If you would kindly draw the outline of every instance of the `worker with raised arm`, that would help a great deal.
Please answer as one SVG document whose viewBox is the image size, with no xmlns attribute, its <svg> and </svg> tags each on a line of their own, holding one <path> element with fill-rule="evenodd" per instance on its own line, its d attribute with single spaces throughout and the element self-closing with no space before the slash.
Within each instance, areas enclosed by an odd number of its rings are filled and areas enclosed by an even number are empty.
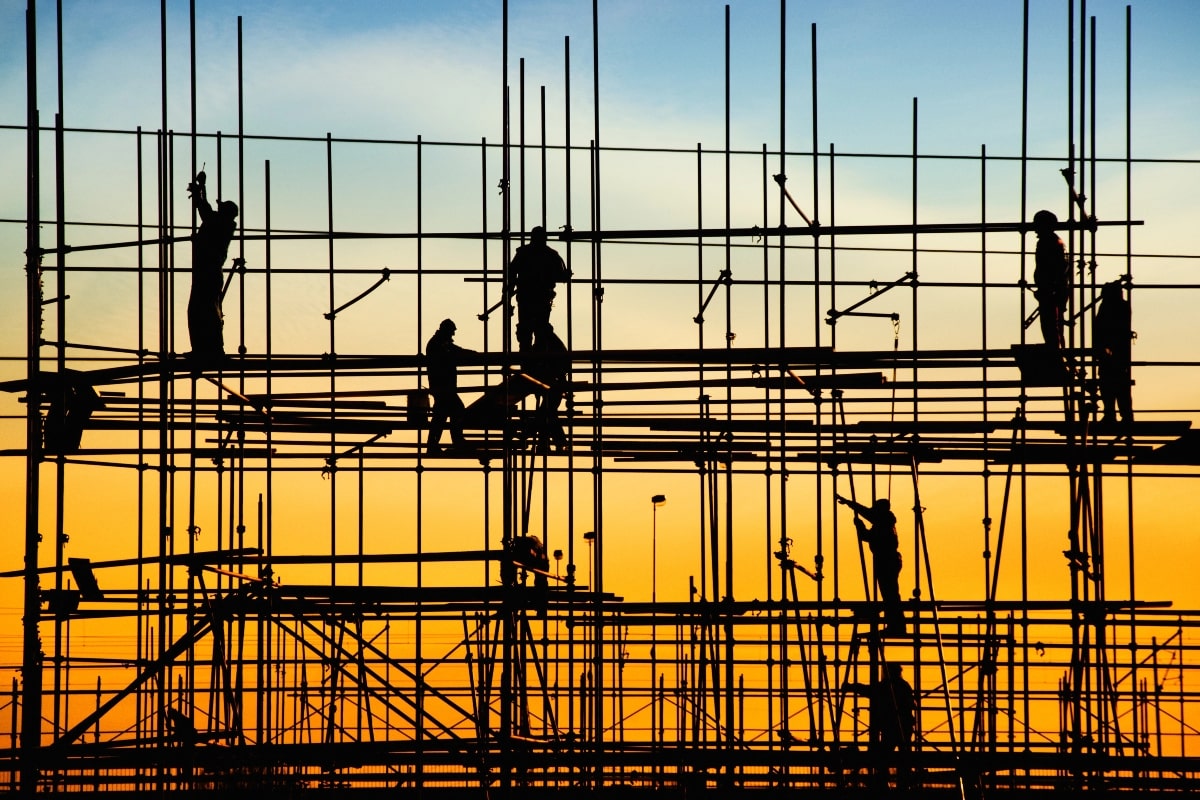
<svg viewBox="0 0 1200 800">
<path fill-rule="evenodd" d="M 869 508 L 841 495 L 836 495 L 837 502 L 850 507 L 856 514 L 854 522 L 859 540 L 867 543 L 872 554 L 874 578 L 884 604 L 885 634 L 900 635 L 906 632 L 899 588 L 899 576 L 902 566 L 895 516 L 891 511 L 889 499 L 883 498 L 877 499 Z"/>
<path fill-rule="evenodd" d="M 229 246 L 237 226 L 238 206 L 232 201 L 219 201 L 215 210 L 207 199 L 205 172 L 201 170 L 187 188 L 202 222 L 192 238 L 193 248 L 192 282 L 187 312 L 191 347 L 192 371 L 197 372 L 218 366 L 224 355 L 222 298 L 223 282 L 223 265 L 227 256 Z"/>
</svg>

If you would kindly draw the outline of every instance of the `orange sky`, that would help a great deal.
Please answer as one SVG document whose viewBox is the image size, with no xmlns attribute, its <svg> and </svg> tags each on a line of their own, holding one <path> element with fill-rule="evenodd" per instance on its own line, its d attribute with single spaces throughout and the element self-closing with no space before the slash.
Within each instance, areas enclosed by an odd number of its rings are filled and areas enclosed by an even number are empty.
<svg viewBox="0 0 1200 800">
<path fill-rule="evenodd" d="M 1021 322 L 1034 303 L 1019 285 L 1032 274 L 1032 235 L 922 235 L 914 258 L 911 237 L 841 237 L 816 254 L 800 239 L 785 257 L 746 236 L 734 242 L 608 243 L 601 250 L 603 349 L 704 348 L 835 345 L 838 351 L 1005 349 L 1021 340 Z M 769 176 L 784 169 L 801 204 L 840 225 L 905 224 L 913 220 L 907 82 L 902 86 L 887 129 L 864 115 L 884 112 L 855 80 L 824 96 L 841 141 L 870 135 L 870 156 L 820 144 L 819 163 L 804 154 L 764 166 L 757 142 L 773 137 L 778 123 L 747 94 L 727 188 L 717 105 L 692 118 L 684 95 L 656 120 L 657 104 L 621 81 L 627 99 L 605 116 L 607 146 L 708 131 L 702 156 L 682 145 L 669 152 L 605 151 L 601 160 L 603 229 L 720 226 L 799 224 Z M 244 340 L 250 353 L 297 354 L 417 354 L 442 317 L 457 318 L 461 346 L 500 350 L 504 315 L 475 319 L 498 295 L 502 245 L 471 240 L 406 238 L 325 242 L 246 242 L 250 274 L 226 298 L 226 349 Z M 453 134 L 471 147 L 422 143 L 418 196 L 416 146 L 343 141 L 331 146 L 334 208 L 326 209 L 326 128 L 351 138 L 380 120 L 366 113 L 314 120 L 306 116 L 343 99 L 334 93 L 278 123 L 302 128 L 303 140 L 253 139 L 247 143 L 244 186 L 236 186 L 231 140 L 197 139 L 197 161 L 245 199 L 241 223 L 253 233 L 267 225 L 266 162 L 271 164 L 272 230 L 325 230 L 329 213 L 340 231 L 498 231 L 503 221 L 496 150 L 481 159 L 476 130 Z M 1134 123 L 1149 156 L 1179 161 L 1102 162 L 1086 187 L 1102 222 L 1124 218 L 1126 186 L 1135 191 L 1132 217 L 1145 225 L 1101 228 L 1095 240 L 1074 237 L 1070 247 L 1096 251 L 1096 286 L 1130 271 L 1134 281 L 1134 398 L 1139 420 L 1197 422 L 1200 398 L 1194 355 L 1195 200 L 1186 190 L 1200 177 L 1192 142 L 1161 131 L 1156 109 L 1137 106 Z M 362 480 L 364 511 L 358 514 L 359 477 L 346 461 L 335 484 L 321 476 L 325 453 L 319 450 L 272 476 L 270 525 L 276 554 L 353 554 L 361 525 L 366 553 L 409 553 L 435 551 L 497 547 L 502 532 L 500 472 L 486 478 L 472 460 L 434 460 L 420 478 L 412 471 L 371 472 Z M 658 462 L 604 462 L 603 504 L 597 513 L 587 453 L 576 453 L 573 479 L 559 471 L 533 481 L 530 533 L 574 554 L 580 580 L 588 577 L 586 533 L 603 520 L 605 590 L 630 600 L 687 600 L 690 577 L 701 581 L 701 480 L 685 458 L 660 475 Z M 919 161 L 920 222 L 1020 222 L 1022 209 L 1052 208 L 1065 220 L 1071 208 L 1059 170 L 1068 164 L 1060 81 L 1036 97 L 1034 157 L 1022 182 L 1013 133 L 1020 115 L 985 91 L 973 101 L 988 125 L 1006 120 L 1004 143 L 981 164 L 978 141 L 948 137 L 973 116 L 945 74 L 949 54 L 927 53 L 938 66 L 922 74 L 931 94 L 921 136 L 937 131 L 938 156 Z M 814 569 L 818 538 L 826 555 L 824 598 L 863 599 L 850 514 L 832 501 L 849 483 L 794 473 L 787 482 L 740 465 L 730 506 L 721 477 L 720 539 L 725 542 L 727 507 L 733 519 L 735 599 L 778 597 L 780 577 L 771 554 L 786 534 L 797 562 Z M 1188 566 L 1200 562 L 1200 540 L 1187 525 L 1200 511 L 1195 468 L 1134 468 L 1132 579 L 1125 468 L 1111 467 L 1103 502 L 1108 599 L 1171 602 L 1176 609 L 1200 609 L 1200 592 Z M 41 565 L 52 564 L 54 531 L 70 536 L 65 556 L 103 560 L 159 553 L 156 473 L 132 470 L 133 456 L 94 456 L 112 466 L 68 466 L 63 521 L 55 518 L 54 465 L 42 466 Z M 995 552 L 1004 492 L 1004 465 L 985 482 L 976 461 L 924 465 L 919 490 L 937 598 L 980 601 L 984 593 L 984 517 L 990 513 Z M 155 250 L 146 248 L 141 286 L 130 248 L 71 254 L 66 284 L 60 288 L 48 255 L 46 296 L 69 292 L 65 337 L 73 343 L 157 349 Z M 124 241 L 134 233 L 82 223 L 132 224 L 138 210 L 154 216 L 153 141 L 142 141 L 143 184 L 139 186 L 132 133 L 71 135 L 68 242 Z M 1023 572 L 1033 599 L 1069 598 L 1069 491 L 1060 466 L 1032 469 L 1025 496 L 1013 488 L 998 598 L 1019 599 Z M 177 457 L 169 519 L 177 551 L 228 546 L 228 484 L 220 518 L 212 473 L 194 477 L 184 455 Z M 6 261 L 0 380 L 24 377 L 23 209 L 18 198 L 5 200 L 0 236 Z M 548 152 L 547 228 L 589 228 L 588 120 L 578 118 L 570 162 L 557 147 Z M 554 308 L 556 329 L 578 350 L 592 348 L 592 253 L 586 244 L 557 244 L 576 272 Z M 0 570 L 19 569 L 24 555 L 24 459 L 10 453 L 0 465 Z M 610 392 L 608 413 L 696 415 L 695 387 L 673 391 Z M 900 470 L 876 484 L 899 512 L 906 597 L 916 582 L 912 475 Z M 21 583 L 0 578 L 0 663 L 14 672 L 21 655 Z M 857 317 L 826 326 L 826 312 L 855 303 L 912 270 L 920 273 L 919 309 L 908 286 L 869 302 L 868 310 L 899 315 L 898 340 L 888 319 Z M 542 215 L 540 155 L 531 145 L 526 175 L 512 176 L 513 229 Z M 886 388 L 847 393 L 852 421 L 912 418 L 904 392 L 896 404 Z M 189 245 L 175 245 L 169 348 L 185 352 Z M 1107 156 L 1123 149 L 1118 80 L 1107 76 L 1099 148 Z M 924 394 L 921 418 L 979 419 L 984 405 L 970 389 L 941 404 Z M 23 402 L 0 395 L 0 445 L 11 452 L 24 447 Z M 76 626 L 80 647 L 124 654 L 130 635 L 90 621 Z M 338 378 L 339 389 L 390 392 L 418 386 L 412 373 Z M 179 234 L 188 232 L 186 139 L 178 140 L 172 193 Z M 479 585 L 484 567 L 425 566 L 425 585 Z M 262 473 L 250 473 L 241 492 L 249 541 L 257 540 L 256 503 L 267 488 Z M 0 129 L 1 175 L 23 170 L 23 133 Z M 394 273 L 383 287 L 338 317 L 335 343 L 324 314 L 375 283 L 385 266 Z M 407 585 L 416 581 L 415 567 L 367 567 L 366 585 Z M 330 582 L 329 566 L 277 568 L 285 585 Z M 448 87 L 479 84 L 464 54 L 458 63 L 434 64 Z M 88 430 L 84 448 L 133 447 L 133 434 Z M 988 419 L 1007 422 L 1015 411 L 1017 389 L 992 393 Z M 1038 389 L 1030 418 L 1057 419 L 1062 410 L 1053 389 Z M 355 41 L 333 38 L 319 64 L 354 64 Z M 693 319 L 724 268 L 736 278 L 731 292 L 717 291 L 701 330 Z M 228 96 L 206 92 L 205 131 L 230 112 Z M 276 379 L 275 392 L 325 391 L 328 381 Z M 133 569 L 99 572 L 100 587 L 133 589 Z M 832 24 L 828 51 L 872 47 Z M 625 375 L 611 365 L 605 381 L 697 377 L 697 372 Z M 107 124 L 127 130 L 142 122 L 132 104 Z M 395 431 L 383 442 L 387 447 L 416 444 L 412 431 Z M 455 118 L 423 91 L 431 121 Z M 925 379 L 978 378 L 969 370 L 922 373 Z M 802 392 L 794 390 L 793 419 L 812 413 Z M 54 305 L 47 305 L 44 336 L 58 336 Z M 864 466 L 854 484 L 860 501 L 871 494 Z M 473 124 L 475 110 L 464 93 L 454 108 Z M 338 585 L 356 581 L 355 567 L 333 569 Z M 483 381 L 474 373 L 463 382 L 468 403 Z M 193 492 L 198 536 L 186 543 Z M 801 577 L 801 599 L 815 599 L 817 585 Z M 268 61 L 260 72 L 277 78 L 292 74 Z M 962 69 L 988 74 L 991 55 Z M 669 498 L 654 516 L 649 498 L 658 493 Z M 1016 380 L 1012 369 L 992 371 L 991 380 Z M 557 121 L 547 138 L 556 147 L 564 136 Z M 218 391 L 202 381 L 199 396 L 215 400 Z M 190 382 L 180 377 L 174 391 L 186 398 Z M 384 399 L 399 412 L 404 398 L 390 393 Z M 271 328 L 265 323 L 270 264 Z M 106 387 L 135 397 L 135 384 Z M 1022 508 L 1028 555 L 1021 562 Z M 88 65 L 114 60 L 89 51 Z M 325 84 L 308 75 L 314 99 Z M 366 436 L 338 441 L 341 453 Z M 42 191 L 53 197 L 48 163 Z M 780 299 L 780 275 L 793 282 Z"/>
</svg>

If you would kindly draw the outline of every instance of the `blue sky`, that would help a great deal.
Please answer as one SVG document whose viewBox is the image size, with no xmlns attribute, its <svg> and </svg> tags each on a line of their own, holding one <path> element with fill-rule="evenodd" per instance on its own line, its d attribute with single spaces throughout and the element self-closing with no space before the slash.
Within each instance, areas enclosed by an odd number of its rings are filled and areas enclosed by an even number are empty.
<svg viewBox="0 0 1200 800">
<path fill-rule="evenodd" d="M 500 2 L 326 4 L 303 2 L 201 2 L 197 4 L 201 123 L 204 130 L 230 129 L 237 15 L 244 17 L 248 130 L 257 132 L 409 137 L 472 139 L 498 136 Z M 879 128 L 894 130 L 897 148 L 907 144 L 911 98 L 922 97 L 926 140 L 932 149 L 1015 148 L 1020 95 L 1021 2 L 882 2 L 803 3 L 788 9 L 787 81 L 794 146 L 809 145 L 810 25 L 817 24 L 823 145 L 834 141 L 840 150 L 880 150 Z M 721 138 L 723 4 L 714 2 L 619 2 L 600 3 L 602 119 L 616 126 L 647 129 L 678 120 L 681 147 Z M 68 121 L 83 126 L 158 125 L 159 13 L 153 2 L 70 2 L 64 2 Z M 1135 83 L 1140 116 L 1168 106 L 1179 123 L 1197 114 L 1195 93 L 1187 89 L 1200 64 L 1192 43 L 1200 37 L 1200 20 L 1188 2 L 1133 2 Z M 751 1 L 731 4 L 736 146 L 775 145 L 778 132 L 779 3 Z M 561 90 L 563 36 L 572 37 L 574 94 L 581 109 L 591 106 L 591 7 L 587 2 L 514 2 L 510 4 L 510 62 L 515 82 L 517 59 L 525 56 L 529 88 L 544 84 L 552 94 Z M 1039 0 L 1031 4 L 1031 103 L 1034 141 L 1062 135 L 1047 112 L 1065 101 L 1066 3 Z M 23 121 L 23 2 L 5 0 L 0 5 L 0 105 L 6 123 Z M 1102 97 L 1123 90 L 1124 3 L 1092 0 L 1087 11 L 1096 17 Z M 187 3 L 169 3 L 170 75 L 187 90 Z M 54 111 L 53 2 L 40 4 L 43 113 Z M 1141 129 L 1141 146 L 1180 144 L 1160 124 Z M 186 96 L 177 94 L 168 125 L 178 130 L 188 127 Z M 1105 102 L 1103 118 L 1121 119 L 1116 103 Z M 662 145 L 661 131 L 646 135 Z"/>
<path fill-rule="evenodd" d="M 243 16 L 246 132 L 252 134 L 474 142 L 500 140 L 500 2 L 423 3 L 199 2 L 197 6 L 198 128 L 205 132 L 236 133 L 236 17 Z M 817 146 L 850 152 L 904 155 L 912 150 L 913 98 L 919 99 L 919 146 L 922 153 L 1020 155 L 1021 2 L 813 2 L 787 7 L 787 148 L 812 149 L 811 26 L 817 24 L 819 95 Z M 618 2 L 600 3 L 600 135 L 605 146 L 724 147 L 723 4 L 714 2 Z M 65 114 L 69 126 L 152 131 L 161 125 L 158 3 L 148 2 L 68 2 L 64 2 Z M 1139 157 L 1195 157 L 1197 148 L 1200 16 L 1188 2 L 1134 2 L 1134 150 Z M 536 141 L 538 87 L 546 86 L 549 141 L 563 141 L 563 41 L 571 37 L 572 144 L 584 146 L 593 134 L 591 3 L 584 2 L 511 2 L 509 63 L 515 102 L 519 58 L 525 58 L 529 140 Z M 776 2 L 735 2 L 731 7 L 732 147 L 752 151 L 779 148 L 780 8 Z M 1042 1 L 1030 3 L 1030 155 L 1061 159 L 1029 174 L 1029 204 L 1064 207 L 1059 167 L 1067 155 L 1067 3 Z M 655 161 L 614 156 L 605 161 L 609 227 L 685 227 L 694 223 L 694 205 L 678 187 L 694 182 L 691 156 Z M 90 221 L 128 221 L 131 216 L 130 145 L 117 137 L 82 136 L 67 139 L 69 210 Z M 265 158 L 275 163 L 277 224 L 299 227 L 325 224 L 319 202 L 322 148 L 282 144 L 250 148 L 246 191 L 255 192 Z M 1124 155 L 1125 5 L 1092 1 L 1087 11 L 1097 18 L 1097 150 L 1103 155 Z M 839 222 L 907 222 L 908 166 L 901 161 L 843 162 L 839 171 Z M 394 187 L 409 176 L 373 168 L 374 155 L 349 148 L 339 150 L 339 194 L 364 198 L 360 208 L 338 199 L 339 218 L 378 231 L 385 196 L 402 208 L 412 201 Z M 1163 251 L 1190 246 L 1183 231 L 1190 199 L 1175 191 L 1195 181 L 1149 181 L 1140 174 L 1134 180 L 1136 216 L 1150 222 L 1138 235 Z M 21 125 L 24 111 L 23 2 L 0 1 L 0 124 Z M 927 163 L 921 185 L 925 219 L 977 219 L 974 180 Z M 187 3 L 168 3 L 170 100 L 167 126 L 176 131 L 189 131 Z M 473 230 L 479 220 L 461 221 L 458 196 L 476 181 L 474 155 L 439 170 L 430 156 L 431 185 L 455 186 L 440 207 L 428 188 L 426 224 Z M 54 3 L 41 3 L 40 100 L 44 124 L 51 125 L 55 106 Z M 1016 220 L 1015 171 L 997 166 L 990 177 L 989 219 Z M 758 165 L 753 155 L 735 168 L 738 219 L 756 224 Z M 24 142 L 18 131 L 0 131 L 0 181 L 21 186 Z M 1111 169 L 1101 173 L 1100 217 L 1123 218 L 1123 175 Z M 812 207 L 811 171 L 805 158 L 788 167 L 791 191 Z M 23 192 L 0 197 L 0 219 L 23 217 Z M 720 187 L 705 197 L 706 224 L 723 221 Z M 720 179 L 720 159 L 706 159 L 706 184 Z M 261 211 L 248 205 L 242 223 L 261 226 Z M 199 162 L 215 162 L 215 148 L 201 143 Z M 581 190 L 585 166 L 577 165 L 575 188 Z M 356 183 L 355 161 L 368 173 Z M 6 225 L 5 242 L 20 231 Z"/>
</svg>

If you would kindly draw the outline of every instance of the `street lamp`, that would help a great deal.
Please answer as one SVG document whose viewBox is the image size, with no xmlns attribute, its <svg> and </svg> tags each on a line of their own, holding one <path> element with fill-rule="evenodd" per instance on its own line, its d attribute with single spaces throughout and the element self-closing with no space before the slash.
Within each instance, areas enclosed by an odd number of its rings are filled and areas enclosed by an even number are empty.
<svg viewBox="0 0 1200 800">
<path fill-rule="evenodd" d="M 653 746 L 657 746 L 658 729 L 661 723 L 661 716 L 662 711 L 658 704 L 657 689 L 658 678 L 657 673 L 656 640 L 656 626 L 651 624 L 651 646 L 650 650 L 651 664 L 651 684 L 650 688 L 651 706 L 651 741 Z M 667 501 L 665 495 L 657 494 L 651 497 L 652 507 L 652 614 L 656 613 L 657 553 L 657 509 Z"/>
<path fill-rule="evenodd" d="M 589 551 L 588 566 L 588 584 L 589 590 L 593 590 L 592 581 L 593 583 L 592 572 L 592 565 L 594 557 L 593 552 L 593 547 L 595 539 L 595 531 L 588 531 L 583 534 L 583 538 L 587 542 Z"/>
<path fill-rule="evenodd" d="M 656 545 L 657 533 L 657 508 L 666 503 L 666 495 L 658 494 L 651 497 L 653 518 L 652 521 L 652 602 L 656 602 L 656 579 L 657 575 L 656 562 L 656 557 L 657 549 Z"/>
</svg>

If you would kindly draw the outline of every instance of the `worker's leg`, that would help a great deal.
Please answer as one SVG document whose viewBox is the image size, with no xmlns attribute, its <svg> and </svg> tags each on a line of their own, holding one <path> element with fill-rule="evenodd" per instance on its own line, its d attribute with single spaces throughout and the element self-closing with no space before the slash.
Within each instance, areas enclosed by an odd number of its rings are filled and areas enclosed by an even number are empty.
<svg viewBox="0 0 1200 800">
<path fill-rule="evenodd" d="M 442 404 L 446 411 L 446 418 L 449 424 L 452 440 L 456 446 L 463 446 L 467 444 L 462 428 L 462 418 L 465 407 L 457 393 L 451 393 L 446 396 Z"/>
</svg>

